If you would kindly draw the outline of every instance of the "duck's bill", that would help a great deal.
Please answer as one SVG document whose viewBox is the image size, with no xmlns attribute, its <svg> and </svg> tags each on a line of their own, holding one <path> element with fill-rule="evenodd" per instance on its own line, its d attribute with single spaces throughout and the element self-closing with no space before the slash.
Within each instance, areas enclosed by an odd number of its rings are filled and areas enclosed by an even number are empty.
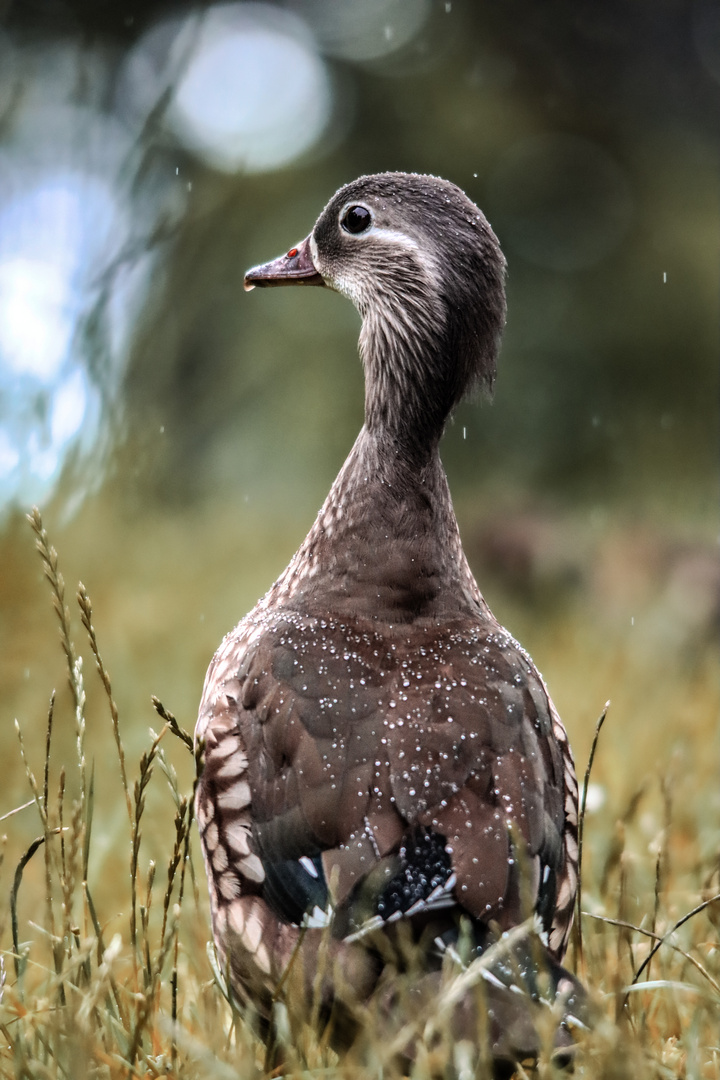
<svg viewBox="0 0 720 1080">
<path fill-rule="evenodd" d="M 250 291 L 257 286 L 264 287 L 291 285 L 303 285 L 324 286 L 323 278 L 315 268 L 310 250 L 309 236 L 301 244 L 292 248 L 285 254 L 267 263 L 252 268 L 245 273 L 244 290 Z"/>
</svg>

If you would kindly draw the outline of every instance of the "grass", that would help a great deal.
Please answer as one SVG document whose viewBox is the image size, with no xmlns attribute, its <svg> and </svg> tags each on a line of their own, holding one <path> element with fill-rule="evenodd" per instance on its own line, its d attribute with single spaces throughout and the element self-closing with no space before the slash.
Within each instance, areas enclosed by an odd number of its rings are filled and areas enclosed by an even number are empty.
<svg viewBox="0 0 720 1080">
<path fill-rule="evenodd" d="M 25 724 L 15 723 L 28 794 L 18 812 L 36 814 L 36 836 L 26 844 L 15 812 L 6 813 L 2 888 L 9 899 L 0 912 L 0 1075 L 21 1078 L 137 1077 L 238 1078 L 278 1075 L 272 1057 L 246 1017 L 233 1010 L 218 987 L 207 952 L 209 924 L 204 873 L 198 859 L 191 785 L 177 779 L 194 772 L 192 739 L 157 699 L 157 723 L 137 761 L 129 756 L 110 677 L 98 644 L 90 598 L 82 584 L 77 588 L 77 614 L 72 615 L 57 557 L 36 510 L 30 518 L 59 627 L 69 694 L 49 692 L 44 739 L 25 735 Z M 617 754 L 623 742 L 614 706 L 604 712 L 578 770 L 585 778 L 583 798 L 603 790 L 606 806 L 594 809 L 592 797 L 583 816 L 582 918 L 578 920 L 569 959 L 598 1000 L 599 1022 L 584 1042 L 574 1075 L 595 1078 L 720 1078 L 720 837 L 717 802 L 710 799 L 717 768 L 717 734 L 696 751 L 690 738 L 663 759 L 662 724 L 681 723 L 689 701 L 712 717 L 717 669 L 708 650 L 685 676 L 674 670 L 662 689 L 637 695 L 636 733 L 625 742 L 630 761 Z M 346 1058 L 339 1059 L 309 1022 L 305 1010 L 280 1010 L 278 1031 L 286 1077 L 390 1077 L 399 1072 L 393 1046 L 382 1034 L 382 1017 L 368 1012 L 364 1036 Z M 451 1043 L 441 1021 L 465 977 L 450 973 L 427 1014 L 408 1011 L 405 1022 L 419 1040 L 412 1077 L 451 1076 L 465 1080 L 488 1071 L 478 1048 L 466 1042 Z M 75 644 L 77 615 L 87 642 L 88 665 Z M 537 1066 L 538 1075 L 551 1078 L 558 1072 L 546 1054 Z M 601 645 L 584 639 L 580 651 L 598 660 Z M 101 738 L 102 754 L 88 754 L 91 731 Z M 642 664 L 625 655 L 626 674 L 642 672 Z M 99 683 L 100 695 L 88 691 L 89 679 Z M 110 822 L 115 843 L 103 842 Z"/>
</svg>

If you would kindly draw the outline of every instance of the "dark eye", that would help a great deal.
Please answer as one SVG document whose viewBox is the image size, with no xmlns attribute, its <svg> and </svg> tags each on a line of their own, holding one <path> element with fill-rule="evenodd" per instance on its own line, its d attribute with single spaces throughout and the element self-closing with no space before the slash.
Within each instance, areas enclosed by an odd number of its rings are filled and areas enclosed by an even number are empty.
<svg viewBox="0 0 720 1080">
<path fill-rule="evenodd" d="M 359 205 L 353 205 L 346 210 L 341 220 L 341 225 L 344 230 L 352 234 L 358 234 L 366 231 L 369 227 L 372 220 L 370 212 L 366 207 Z"/>
</svg>

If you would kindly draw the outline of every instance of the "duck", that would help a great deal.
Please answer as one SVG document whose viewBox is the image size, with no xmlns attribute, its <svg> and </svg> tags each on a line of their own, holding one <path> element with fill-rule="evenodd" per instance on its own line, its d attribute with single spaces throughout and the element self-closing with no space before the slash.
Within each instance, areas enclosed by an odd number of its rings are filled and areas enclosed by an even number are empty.
<svg viewBox="0 0 720 1080">
<path fill-rule="evenodd" d="M 491 613 L 466 559 L 438 447 L 456 405 L 476 390 L 492 392 L 506 315 L 505 258 L 485 215 L 457 185 L 435 176 L 388 172 L 361 177 L 336 191 L 307 237 L 280 257 L 246 271 L 245 290 L 293 285 L 330 288 L 353 302 L 362 319 L 358 346 L 365 377 L 364 424 L 305 540 L 271 589 L 223 640 L 206 674 L 195 735 L 202 762 L 196 793 L 196 813 L 207 874 L 216 961 L 233 1001 L 269 1025 L 276 1002 L 316 999 L 340 1046 L 357 1037 L 355 1002 L 376 1002 L 375 1022 L 390 1039 L 394 1008 L 387 970 L 407 974 L 410 1001 L 432 1009 L 449 963 L 483 988 L 484 1016 L 472 994 L 456 1004 L 448 1020 L 456 1038 L 487 1039 L 496 1066 L 538 1057 L 543 1014 L 553 1015 L 555 1052 L 570 1054 L 587 1019 L 586 991 L 563 963 L 571 928 L 578 880 L 578 788 L 569 738 L 532 658 Z"/>
</svg>

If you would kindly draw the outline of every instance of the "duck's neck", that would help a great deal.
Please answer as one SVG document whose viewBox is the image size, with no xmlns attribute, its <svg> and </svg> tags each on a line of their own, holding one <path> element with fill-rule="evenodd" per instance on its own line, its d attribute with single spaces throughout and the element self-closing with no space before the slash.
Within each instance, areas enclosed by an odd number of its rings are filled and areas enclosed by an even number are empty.
<svg viewBox="0 0 720 1080">
<path fill-rule="evenodd" d="M 422 458 L 415 452 L 410 452 L 387 431 L 370 429 L 364 426 L 308 536 L 268 598 L 273 603 L 322 614 L 359 615 L 394 623 L 484 609 L 484 604 L 465 559 L 446 478 L 435 441 Z"/>
<path fill-rule="evenodd" d="M 357 304 L 363 319 L 359 340 L 359 350 L 365 373 L 365 429 L 376 436 L 379 452 L 388 451 L 401 458 L 414 470 L 422 470 L 429 456 L 437 458 L 437 449 L 447 418 L 460 395 L 457 383 L 461 370 L 451 325 L 448 321 L 446 307 L 437 288 L 439 269 L 426 251 L 421 258 L 394 263 L 389 267 L 380 263 L 374 273 L 374 288 L 369 297 Z"/>
</svg>

